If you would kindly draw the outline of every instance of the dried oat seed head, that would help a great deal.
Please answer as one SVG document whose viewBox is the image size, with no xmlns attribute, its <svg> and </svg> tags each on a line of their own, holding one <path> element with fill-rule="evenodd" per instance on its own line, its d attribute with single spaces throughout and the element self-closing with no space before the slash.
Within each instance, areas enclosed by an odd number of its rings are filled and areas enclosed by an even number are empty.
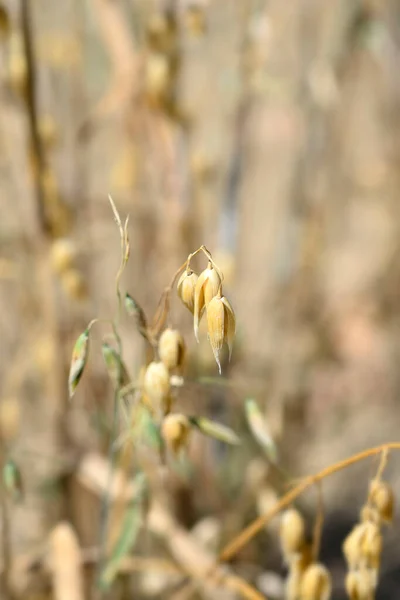
<svg viewBox="0 0 400 600">
<path fill-rule="evenodd" d="M 300 553 L 305 542 L 305 525 L 304 520 L 300 512 L 293 508 L 292 508 L 285 511 L 282 515 L 280 527 L 280 542 L 283 556 L 288 562 L 292 555 Z"/>
<path fill-rule="evenodd" d="M 167 328 L 161 335 L 158 346 L 159 355 L 161 360 L 168 369 L 174 369 L 183 365 L 185 354 L 185 345 L 183 337 L 178 330 Z"/>
<path fill-rule="evenodd" d="M 202 272 L 198 278 L 195 289 L 194 302 L 194 330 L 195 336 L 198 342 L 198 329 L 201 318 L 205 309 L 213 298 L 217 295 L 221 285 L 221 279 L 211 262 L 209 262 L 208 267 Z"/>
<path fill-rule="evenodd" d="M 363 569 L 360 571 L 351 571 L 347 573 L 345 581 L 345 588 L 350 600 L 370 600 L 373 596 L 376 585 L 374 582 L 374 575 L 367 569 Z"/>
<path fill-rule="evenodd" d="M 73 243 L 70 239 L 64 238 L 59 238 L 53 242 L 51 248 L 50 253 L 50 257 L 53 269 L 56 273 L 61 274 L 73 267 L 74 261 L 76 256 L 76 252 L 75 247 Z"/>
<path fill-rule="evenodd" d="M 208 337 L 221 375 L 220 355 L 224 343 L 226 342 L 228 346 L 230 360 L 235 333 L 236 323 L 234 312 L 228 300 L 222 295 L 220 290 L 217 295 L 210 301 L 207 307 L 207 315 Z"/>
<path fill-rule="evenodd" d="M 186 269 L 181 276 L 178 282 L 177 287 L 177 293 L 181 300 L 190 311 L 193 315 L 194 311 L 194 305 L 195 291 L 196 285 L 198 278 L 197 274 L 190 269 Z"/>
<path fill-rule="evenodd" d="M 161 362 L 151 362 L 147 367 L 143 383 L 145 392 L 152 402 L 154 402 L 158 404 L 165 401 L 169 394 L 170 388 L 169 373 L 167 367 Z"/>
<path fill-rule="evenodd" d="M 369 521 L 374 523 L 379 524 L 380 520 L 380 516 L 378 512 L 375 507 L 371 507 L 368 503 L 361 508 L 360 515 L 360 519 L 361 523 Z"/>
<path fill-rule="evenodd" d="M 370 484 L 369 497 L 371 502 L 378 512 L 383 521 L 388 522 L 392 522 L 394 513 L 394 495 L 391 486 L 386 482 L 378 480 L 373 480 Z"/>
<path fill-rule="evenodd" d="M 331 582 L 331 577 L 325 566 L 320 563 L 314 563 L 309 566 L 302 577 L 301 586 L 301 591 L 300 596 L 301 600 L 328 600 L 331 596 L 332 583 Z"/>
<path fill-rule="evenodd" d="M 362 555 L 366 562 L 366 566 L 375 569 L 379 568 L 380 558 L 382 553 L 383 539 L 379 527 L 376 523 L 368 522 L 365 525 L 365 532 L 361 540 L 361 549 Z"/>
<path fill-rule="evenodd" d="M 366 522 L 355 525 L 344 541 L 342 546 L 343 552 L 347 562 L 350 569 L 358 569 L 363 560 L 362 547 L 362 542 L 366 532 L 367 522 Z"/>
<path fill-rule="evenodd" d="M 190 431 L 190 425 L 187 417 L 182 414 L 173 413 L 166 416 L 163 421 L 161 428 L 162 436 L 166 444 L 174 454 L 176 454 L 186 447 Z"/>
</svg>

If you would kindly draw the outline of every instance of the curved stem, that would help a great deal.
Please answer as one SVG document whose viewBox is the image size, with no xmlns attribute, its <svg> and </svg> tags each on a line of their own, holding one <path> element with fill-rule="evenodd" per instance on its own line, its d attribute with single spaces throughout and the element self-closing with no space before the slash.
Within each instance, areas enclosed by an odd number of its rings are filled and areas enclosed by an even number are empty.
<svg viewBox="0 0 400 600">
<path fill-rule="evenodd" d="M 248 526 L 237 536 L 222 549 L 219 556 L 219 561 L 228 561 L 236 554 L 277 515 L 286 508 L 304 492 L 313 485 L 321 481 L 325 478 L 363 460 L 368 458 L 390 450 L 400 450 L 400 442 L 393 442 L 374 447 L 363 451 L 327 467 L 316 474 L 307 477 L 300 483 L 284 495 L 269 512 L 259 517 Z"/>
</svg>

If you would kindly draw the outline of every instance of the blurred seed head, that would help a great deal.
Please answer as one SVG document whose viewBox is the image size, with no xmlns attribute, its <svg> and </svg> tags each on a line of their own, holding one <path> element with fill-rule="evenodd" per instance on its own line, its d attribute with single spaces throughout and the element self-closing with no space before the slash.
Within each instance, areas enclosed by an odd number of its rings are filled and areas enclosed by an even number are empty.
<svg viewBox="0 0 400 600">
<path fill-rule="evenodd" d="M 374 523 L 379 524 L 380 520 L 380 516 L 378 511 L 377 511 L 375 507 L 368 505 L 370 504 L 366 504 L 361 508 L 360 515 L 360 521 L 363 523 L 369 521 Z"/>
<path fill-rule="evenodd" d="M 162 334 L 159 341 L 158 348 L 160 359 L 169 370 L 182 367 L 185 357 L 185 345 L 183 337 L 178 330 L 167 328 Z"/>
<path fill-rule="evenodd" d="M 198 277 L 196 273 L 189 269 L 186 269 L 179 279 L 177 286 L 177 291 L 178 295 L 187 308 L 191 311 L 192 315 L 194 312 L 194 306 L 195 290 Z"/>
<path fill-rule="evenodd" d="M 380 558 L 382 551 L 382 536 L 379 527 L 375 522 L 370 521 L 366 521 L 356 525 L 344 541 L 343 546 L 343 552 L 350 569 L 353 570 L 363 567 L 367 567 L 377 569 L 379 566 Z"/>
<path fill-rule="evenodd" d="M 62 273 L 61 283 L 64 290 L 67 296 L 72 299 L 77 301 L 84 300 L 87 296 L 87 288 L 85 280 L 82 274 L 76 269 L 69 269 Z"/>
<path fill-rule="evenodd" d="M 66 238 L 61 238 L 54 241 L 51 248 L 50 255 L 51 263 L 53 268 L 56 273 L 61 274 L 65 272 L 73 267 L 76 256 L 76 251 L 74 243 L 70 239 Z"/>
<path fill-rule="evenodd" d="M 163 362 L 151 362 L 148 366 L 145 373 L 143 383 L 145 392 L 151 401 L 159 405 L 166 401 L 169 395 L 170 389 L 170 381 L 168 369 Z"/>
<path fill-rule="evenodd" d="M 303 518 L 299 511 L 293 508 L 287 510 L 282 514 L 280 526 L 280 542 L 283 556 L 288 562 L 292 555 L 300 553 L 305 543 L 305 523 Z"/>
<path fill-rule="evenodd" d="M 182 414 L 173 413 L 166 416 L 163 420 L 161 430 L 163 438 L 168 448 L 176 455 L 187 446 L 190 430 L 190 424 L 186 416 Z"/>
<path fill-rule="evenodd" d="M 342 546 L 343 552 L 349 567 L 351 570 L 358 569 L 362 561 L 362 541 L 365 534 L 367 522 L 356 524 L 345 539 Z"/>
<path fill-rule="evenodd" d="M 367 566 L 378 570 L 383 547 L 383 539 L 378 524 L 371 522 L 367 522 L 365 525 L 365 531 L 361 541 L 361 549 L 362 555 L 365 560 Z"/>
<path fill-rule="evenodd" d="M 202 272 L 198 278 L 195 289 L 194 302 L 194 330 L 195 336 L 198 342 L 198 330 L 200 321 L 204 311 L 210 302 L 217 294 L 221 285 L 221 280 L 219 275 L 210 262 L 209 262 L 208 267 Z"/>
<path fill-rule="evenodd" d="M 390 485 L 386 482 L 378 480 L 372 480 L 370 484 L 369 494 L 369 498 L 371 502 L 375 507 L 383 521 L 388 523 L 392 522 L 394 514 L 394 494 Z"/>
<path fill-rule="evenodd" d="M 367 569 L 363 569 L 360 571 L 349 571 L 346 576 L 345 583 L 345 588 L 350 600 L 369 600 L 373 597 L 376 584 L 376 578 L 374 573 Z"/>
<path fill-rule="evenodd" d="M 21 418 L 21 413 L 20 404 L 17 398 L 10 396 L 0 400 L 0 438 L 3 442 L 8 443 L 12 442 L 18 434 Z"/>
<path fill-rule="evenodd" d="M 320 563 L 314 563 L 307 568 L 302 578 L 301 585 L 301 591 L 300 596 L 301 600 L 329 600 L 332 588 L 331 577 L 325 566 Z"/>
<path fill-rule="evenodd" d="M 144 86 L 147 99 L 153 104 L 157 106 L 165 102 L 170 85 L 171 77 L 170 65 L 166 56 L 160 53 L 151 53 L 148 57 L 146 62 Z"/>
<path fill-rule="evenodd" d="M 219 371 L 221 374 L 221 369 L 220 356 L 223 345 L 226 341 L 229 351 L 229 360 L 231 356 L 236 327 L 236 321 L 234 312 L 228 300 L 219 292 L 208 304 L 207 309 L 207 314 L 208 336 Z"/>
</svg>

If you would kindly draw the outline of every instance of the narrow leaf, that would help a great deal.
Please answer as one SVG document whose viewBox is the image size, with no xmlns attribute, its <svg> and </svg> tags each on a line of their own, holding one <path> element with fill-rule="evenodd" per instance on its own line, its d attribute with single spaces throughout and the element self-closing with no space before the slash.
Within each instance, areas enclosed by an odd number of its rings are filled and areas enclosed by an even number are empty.
<svg viewBox="0 0 400 600">
<path fill-rule="evenodd" d="M 255 439 L 264 450 L 269 460 L 273 463 L 277 463 L 277 449 L 274 441 L 270 433 L 267 423 L 258 406 L 258 405 L 254 399 L 247 399 L 245 405 L 247 421 L 250 429 Z"/>
<path fill-rule="evenodd" d="M 138 493 L 129 504 L 126 510 L 124 518 L 122 522 L 120 535 L 113 549 L 109 560 L 100 578 L 100 586 L 104 589 L 109 588 L 118 573 L 118 569 L 122 560 L 132 549 L 137 539 L 142 524 L 144 504 L 146 499 L 147 489 L 146 480 L 143 473 L 139 473 L 135 479 L 135 483 L 138 487 Z"/>
<path fill-rule="evenodd" d="M 87 361 L 89 349 L 89 329 L 86 329 L 78 338 L 75 343 L 73 350 L 68 381 L 70 398 L 72 398 L 74 394 L 83 373 Z"/>
<path fill-rule="evenodd" d="M 214 438 L 226 443 L 234 445 L 239 445 L 241 441 L 237 434 L 233 430 L 228 427 L 224 425 L 202 417 L 191 416 L 188 421 L 195 427 L 200 430 L 203 434 Z"/>
</svg>

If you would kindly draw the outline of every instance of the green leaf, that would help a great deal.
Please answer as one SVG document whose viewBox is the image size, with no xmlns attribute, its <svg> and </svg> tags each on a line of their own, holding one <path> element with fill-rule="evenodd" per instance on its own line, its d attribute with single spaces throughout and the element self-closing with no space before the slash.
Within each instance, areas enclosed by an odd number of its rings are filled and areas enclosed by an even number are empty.
<svg viewBox="0 0 400 600">
<path fill-rule="evenodd" d="M 202 417 L 191 416 L 188 421 L 195 427 L 200 430 L 203 434 L 229 444 L 234 445 L 239 445 L 241 441 L 237 434 L 233 430 L 228 427 L 224 425 Z"/>
<path fill-rule="evenodd" d="M 129 384 L 130 378 L 127 370 L 120 356 L 116 350 L 105 341 L 102 345 L 102 352 L 105 363 L 110 377 L 112 381 L 114 386 L 118 389 Z"/>
<path fill-rule="evenodd" d="M 73 350 L 68 381 L 70 398 L 72 398 L 75 392 L 84 370 L 87 361 L 89 350 L 89 329 L 86 329 L 78 338 L 75 343 Z"/>
<path fill-rule="evenodd" d="M 117 575 L 120 564 L 123 559 L 132 549 L 137 540 L 142 524 L 144 503 L 146 499 L 147 491 L 147 483 L 144 473 L 138 473 L 134 481 L 135 487 L 137 487 L 137 493 L 127 507 L 121 527 L 121 533 L 112 551 L 109 559 L 100 577 L 100 585 L 102 589 L 108 589 Z"/>
<path fill-rule="evenodd" d="M 144 311 L 137 301 L 127 292 L 125 295 L 125 308 L 129 316 L 134 316 L 136 321 L 136 325 L 138 330 L 141 335 L 147 339 L 147 322 Z"/>
<path fill-rule="evenodd" d="M 258 406 L 258 405 L 254 399 L 247 399 L 245 403 L 245 408 L 248 425 L 255 439 L 264 450 L 269 460 L 273 463 L 277 463 L 277 449 L 274 441 L 270 433 L 267 423 Z"/>
<path fill-rule="evenodd" d="M 7 493 L 13 500 L 17 502 L 22 500 L 23 494 L 23 488 L 22 477 L 18 466 L 12 459 L 8 459 L 5 463 L 3 467 L 2 478 L 4 487 Z"/>
</svg>

